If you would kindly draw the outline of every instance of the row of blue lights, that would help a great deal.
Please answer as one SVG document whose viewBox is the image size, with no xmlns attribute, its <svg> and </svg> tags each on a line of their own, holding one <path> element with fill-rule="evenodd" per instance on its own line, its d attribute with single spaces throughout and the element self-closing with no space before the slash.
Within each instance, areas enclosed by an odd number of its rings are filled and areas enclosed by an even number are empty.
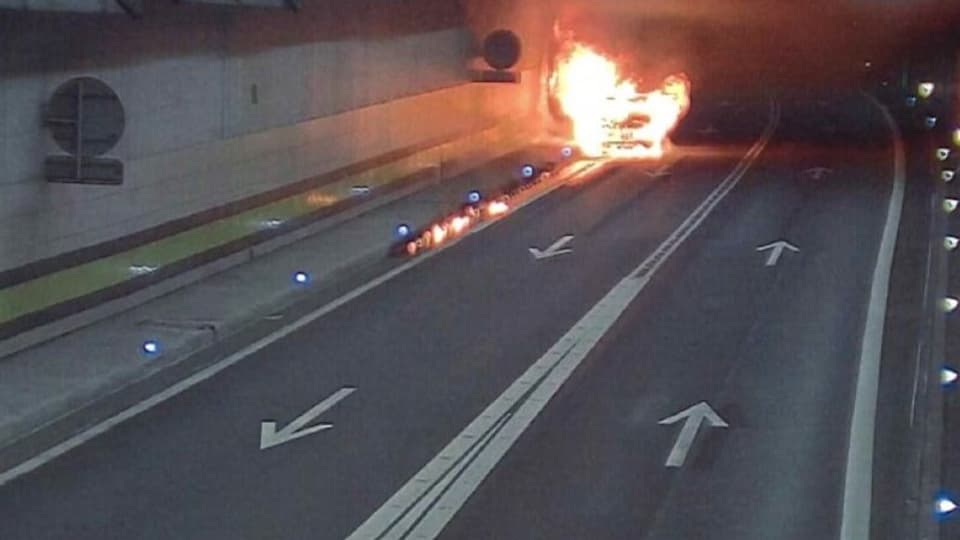
<svg viewBox="0 0 960 540">
<path fill-rule="evenodd" d="M 142 353 L 151 358 L 159 356 L 161 352 L 161 345 L 159 341 L 155 339 L 147 339 L 141 345 L 141 349 Z M 303 270 L 298 270 L 293 273 L 292 278 L 293 283 L 297 286 L 304 286 L 310 284 L 311 280 L 311 274 Z M 537 171 L 535 166 L 530 164 L 526 164 L 521 167 L 520 172 L 522 177 L 527 180 L 535 176 Z M 480 190 L 471 190 L 466 194 L 466 199 L 469 204 L 478 204 L 483 198 Z M 409 236 L 413 231 L 410 225 L 404 223 L 397 226 L 395 232 L 398 237 L 405 238 Z M 573 148 L 569 146 L 564 146 L 561 151 L 561 155 L 565 158 L 569 158 L 573 156 L 574 152 Z"/>
<path fill-rule="evenodd" d="M 942 520 L 952 517 L 958 509 L 957 498 L 947 491 L 942 491 L 934 497 L 933 506 L 934 514 L 938 519 Z M 940 385 L 945 390 L 952 390 L 956 388 L 960 379 L 960 374 L 954 366 L 944 365 L 940 371 Z M 944 145 L 937 148 L 935 152 L 936 161 L 945 162 L 952 157 L 953 152 L 950 145 Z M 935 87 L 933 83 L 919 83 L 918 88 L 918 94 L 925 99 L 933 94 Z M 947 183 L 952 182 L 957 171 L 949 166 L 940 169 L 940 179 Z M 943 305 L 945 312 L 951 312 L 958 306 L 955 298 L 946 297 Z M 947 250 L 951 251 L 957 248 L 957 239 L 949 235 L 945 240 L 945 246 Z M 936 126 L 937 120 L 935 116 L 929 114 L 925 119 L 925 125 L 929 130 Z M 947 198 L 944 202 L 944 208 L 948 213 L 953 211 L 955 199 Z M 953 144 L 960 147 L 960 128 L 953 131 Z M 913 104 L 908 102 L 909 107 L 915 105 L 917 99 L 913 99 Z"/>
<path fill-rule="evenodd" d="M 407 223 L 399 223 L 394 230 L 395 236 L 400 240 L 406 240 L 411 238 L 415 231 L 413 227 Z M 521 177 L 525 182 L 534 179 L 538 173 L 538 169 L 534 164 L 526 163 L 520 167 L 519 172 Z M 468 192 L 465 197 L 467 205 L 478 205 L 484 198 L 482 194 L 479 190 L 474 189 Z M 567 159 L 571 158 L 575 154 L 575 149 L 571 146 L 563 146 L 560 151 L 562 158 Z"/>
</svg>

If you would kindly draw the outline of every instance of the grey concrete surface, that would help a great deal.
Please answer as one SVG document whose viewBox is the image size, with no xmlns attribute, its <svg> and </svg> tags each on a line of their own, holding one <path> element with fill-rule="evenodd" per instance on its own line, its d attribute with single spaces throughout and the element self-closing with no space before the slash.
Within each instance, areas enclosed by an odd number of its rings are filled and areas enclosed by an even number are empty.
<svg viewBox="0 0 960 540">
<path fill-rule="evenodd" d="M 866 300 L 890 185 L 887 137 L 878 114 L 860 97 L 838 99 L 824 108 L 787 97 L 776 140 L 734 190 L 679 249 L 443 532 L 443 538 L 831 538 L 837 534 L 849 420 Z M 744 148 L 688 134 L 670 176 L 647 176 L 658 164 L 623 164 L 594 181 L 561 189 L 241 361 L 229 369 L 0 488 L 2 538 L 344 538 L 386 500 L 676 227 L 740 160 Z M 685 466 L 677 471 L 663 467 L 678 430 L 656 422 L 702 400 L 709 400 L 731 428 L 699 435 Z M 283 426 L 344 386 L 357 390 L 316 420 L 334 427 L 266 450 L 260 450 L 261 421 L 272 420 Z M 712 123 L 735 142 L 758 135 L 766 122 L 766 103 L 740 103 L 732 113 L 706 107 L 690 116 L 689 127 Z M 755 247 L 782 238 L 801 248 L 770 268 Z M 571 233 L 573 253 L 537 262 L 527 252 Z M 881 398 L 899 411 L 909 406 L 908 396 L 883 392 Z M 838 136 L 823 133 L 822 113 L 836 118 Z M 832 172 L 816 180 L 804 170 L 828 166 Z M 212 288 L 202 303 L 230 302 Z M 291 265 L 307 259 L 276 260 Z"/>
<path fill-rule="evenodd" d="M 251 261 L 246 253 L 230 268 L 214 262 L 215 270 L 225 270 L 190 284 L 178 283 L 178 289 L 57 338 L 2 358 L 0 362 L 0 448 L 41 426 L 134 381 L 147 377 L 185 358 L 189 353 L 222 340 L 262 317 L 281 310 L 310 292 L 293 284 L 291 275 L 298 270 L 309 271 L 315 288 L 350 269 L 384 257 L 395 238 L 394 227 L 402 221 L 416 227 L 461 204 L 468 189 L 495 188 L 515 177 L 520 164 L 555 157 L 556 148 L 540 146 L 504 156 L 448 179 L 436 177 L 419 183 L 413 193 L 346 221 L 335 215 L 310 227 L 314 235 L 298 242 L 266 251 Z M 139 348 L 147 338 L 159 341 L 163 355 L 148 359 Z"/>
<path fill-rule="evenodd" d="M 473 35 L 467 24 L 467 5 L 443 0 L 417 0 L 400 4 L 392 0 L 367 0 L 346 3 L 304 4 L 299 12 L 150 1 L 144 18 L 134 21 L 123 15 L 107 16 L 0 11 L 0 270 L 5 270 L 117 238 L 399 149 L 528 116 L 537 104 L 540 83 L 538 54 L 533 48 L 520 85 L 470 85 L 466 65 L 473 52 Z M 43 166 L 46 155 L 62 153 L 52 141 L 42 110 L 58 86 L 77 76 L 97 77 L 115 90 L 124 108 L 126 124 L 119 142 L 106 156 L 124 162 L 125 180 L 122 186 L 89 186 L 46 183 Z M 520 19 L 533 39 L 543 11 L 533 2 Z M 488 17 L 498 15 L 498 10 L 471 0 L 470 9 Z"/>
<path fill-rule="evenodd" d="M 817 141 L 801 134 L 815 131 L 817 123 L 798 106 L 785 102 L 782 126 L 771 147 L 732 195 L 651 284 L 651 293 L 637 300 L 590 369 L 531 429 L 443 534 L 443 538 L 738 538 L 835 538 L 838 533 L 848 428 L 867 296 L 892 177 L 888 151 L 882 146 L 857 154 L 864 141 L 850 140 L 843 152 L 812 145 Z M 703 432 L 682 469 L 667 469 L 664 462 L 677 437 L 677 426 L 660 426 L 658 421 L 705 399 L 731 427 Z M 786 254 L 776 267 L 763 266 L 767 255 L 754 253 L 754 247 L 782 238 L 800 247 L 800 254 Z M 856 129 L 882 132 L 882 120 L 865 105 L 846 100 L 835 107 L 871 120 Z M 812 166 L 828 167 L 833 171 L 817 181 L 802 172 Z"/>
</svg>

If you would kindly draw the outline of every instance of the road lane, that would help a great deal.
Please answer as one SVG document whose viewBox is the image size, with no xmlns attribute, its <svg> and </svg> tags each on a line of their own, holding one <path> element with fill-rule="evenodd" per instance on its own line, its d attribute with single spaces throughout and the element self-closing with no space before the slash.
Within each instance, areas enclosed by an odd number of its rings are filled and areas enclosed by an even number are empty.
<svg viewBox="0 0 960 540">
<path fill-rule="evenodd" d="M 651 178 L 629 165 L 591 184 L 561 190 L 349 304 L 272 345 L 215 377 L 135 418 L 40 469 L 0 488 L 0 507 L 9 519 L 0 520 L 0 537 L 7 538 L 171 538 L 343 538 L 517 376 L 616 281 L 670 232 L 735 164 L 740 155 L 684 158 L 669 177 Z M 316 419 L 334 427 L 266 450 L 260 450 L 261 421 L 293 419 L 344 386 L 358 390 Z M 573 233 L 572 255 L 535 262 L 527 249 Z"/>
<path fill-rule="evenodd" d="M 647 538 L 651 539 L 834 538 L 839 534 L 848 432 L 869 289 L 891 186 L 890 150 L 875 133 L 885 129 L 881 115 L 866 102 L 848 101 L 837 115 L 866 119 L 842 129 L 850 137 L 843 147 L 818 147 L 807 133 L 810 119 L 784 103 L 784 123 L 776 143 L 718 210 L 688 242 L 624 315 L 620 331 L 589 361 L 580 378 L 567 386 L 449 525 L 441 538 Z M 659 420 L 706 400 L 730 427 L 700 433 L 682 469 L 664 467 L 681 427 L 658 425 Z M 754 248 L 783 238 L 801 249 L 766 267 L 767 256 Z M 817 178 L 803 171 L 820 165 L 833 171 Z"/>
</svg>

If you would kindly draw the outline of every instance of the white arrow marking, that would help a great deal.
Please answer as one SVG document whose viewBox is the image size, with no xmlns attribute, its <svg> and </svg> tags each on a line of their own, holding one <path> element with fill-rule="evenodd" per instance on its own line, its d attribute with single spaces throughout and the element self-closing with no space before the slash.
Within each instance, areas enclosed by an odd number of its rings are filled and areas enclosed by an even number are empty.
<svg viewBox="0 0 960 540">
<path fill-rule="evenodd" d="M 832 173 L 834 170 L 824 167 L 814 167 L 807 169 L 803 173 L 811 177 L 816 180 L 820 179 L 827 174 Z"/>
<path fill-rule="evenodd" d="M 666 176 L 670 174 L 669 169 L 669 165 L 663 165 L 654 171 L 646 170 L 644 172 L 647 176 L 655 178 L 658 177 Z"/>
<path fill-rule="evenodd" d="M 573 252 L 571 248 L 564 248 L 574 237 L 574 235 L 565 235 L 556 241 L 543 251 L 535 247 L 528 248 L 530 252 L 536 260 L 539 260 L 557 255 Z"/>
<path fill-rule="evenodd" d="M 665 467 L 681 467 L 684 463 L 687 455 L 693 443 L 701 424 L 705 421 L 712 427 L 728 428 L 728 424 L 705 402 L 701 402 L 672 416 L 659 421 L 659 425 L 671 425 L 683 419 L 687 419 L 665 463 Z"/>
<path fill-rule="evenodd" d="M 794 252 L 799 252 L 799 249 L 788 242 L 783 240 L 780 240 L 769 244 L 755 248 L 759 252 L 767 250 L 772 250 L 766 262 L 765 266 L 775 266 L 783 253 L 784 249 L 788 249 Z"/>
<path fill-rule="evenodd" d="M 309 423 L 355 391 L 357 389 L 346 387 L 339 390 L 294 420 L 285 427 L 277 431 L 277 421 L 262 421 L 261 426 L 260 449 L 264 450 L 320 431 L 332 428 L 334 424 L 319 424 L 304 428 Z"/>
</svg>

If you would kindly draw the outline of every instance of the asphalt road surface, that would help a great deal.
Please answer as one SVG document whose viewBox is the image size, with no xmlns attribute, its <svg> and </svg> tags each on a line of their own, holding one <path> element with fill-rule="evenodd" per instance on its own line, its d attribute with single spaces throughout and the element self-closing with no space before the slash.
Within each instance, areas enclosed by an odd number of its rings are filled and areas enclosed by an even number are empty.
<svg viewBox="0 0 960 540">
<path fill-rule="evenodd" d="M 382 538 L 426 537 L 520 539 L 836 539 L 843 509 L 844 477 L 856 378 L 873 275 L 893 182 L 891 134 L 878 108 L 860 95 L 823 101 L 792 99 L 719 104 L 691 121 L 667 173 L 658 163 L 614 163 L 603 175 L 583 184 L 564 187 L 392 279 L 198 385 L 152 408 L 37 470 L 0 487 L 0 538 L 277 539 L 337 539 L 367 534 Z M 513 383 L 564 340 L 573 336 L 557 362 L 577 361 L 568 375 L 551 366 L 523 393 L 506 397 Z M 683 444 L 686 420 L 660 422 L 703 401 L 717 415 Z M 543 249 L 571 234 L 556 256 L 535 259 L 528 248 Z M 433 481 L 421 473 L 447 459 L 451 464 Z M 502 395 L 513 401 L 501 416 L 489 414 Z M 762 153 L 756 142 L 775 128 Z M 645 260 L 655 273 L 635 273 Z M 542 400 L 551 384 L 557 394 Z"/>
</svg>

